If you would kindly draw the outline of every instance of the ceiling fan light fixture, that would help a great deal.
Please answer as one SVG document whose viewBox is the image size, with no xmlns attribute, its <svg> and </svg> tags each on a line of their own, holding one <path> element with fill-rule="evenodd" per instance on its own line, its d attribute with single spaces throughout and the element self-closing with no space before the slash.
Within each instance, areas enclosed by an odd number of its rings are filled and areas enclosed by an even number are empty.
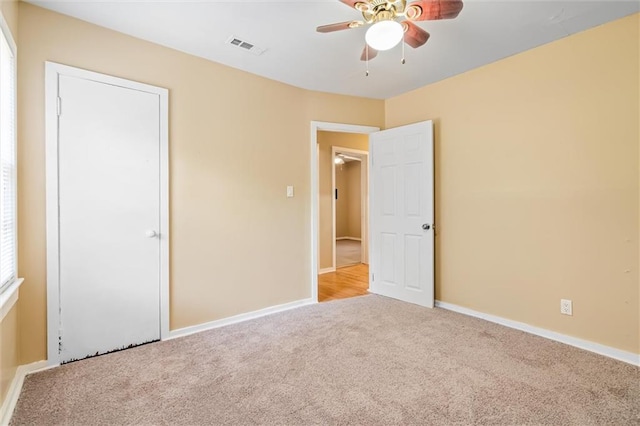
<svg viewBox="0 0 640 426">
<path fill-rule="evenodd" d="M 372 48 L 378 51 L 383 51 L 388 50 L 396 46 L 402 39 L 404 34 L 404 30 L 401 24 L 394 20 L 385 20 L 374 23 L 368 30 L 365 35 L 366 43 Z"/>
</svg>

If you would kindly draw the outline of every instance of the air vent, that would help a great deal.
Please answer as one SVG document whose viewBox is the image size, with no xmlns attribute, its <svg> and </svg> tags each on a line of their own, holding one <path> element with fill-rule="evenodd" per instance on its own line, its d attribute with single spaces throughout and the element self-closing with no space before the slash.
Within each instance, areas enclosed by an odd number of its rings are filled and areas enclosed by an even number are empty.
<svg viewBox="0 0 640 426">
<path fill-rule="evenodd" d="M 254 44 L 247 41 L 234 36 L 232 36 L 227 39 L 227 43 L 231 45 L 249 52 L 257 56 L 258 56 L 265 52 L 267 49 L 259 47 Z"/>
</svg>

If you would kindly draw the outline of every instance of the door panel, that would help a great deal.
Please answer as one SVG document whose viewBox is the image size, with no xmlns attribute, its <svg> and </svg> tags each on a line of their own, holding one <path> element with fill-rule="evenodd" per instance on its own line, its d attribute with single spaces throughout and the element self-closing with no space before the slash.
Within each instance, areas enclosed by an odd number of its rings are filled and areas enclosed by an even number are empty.
<svg viewBox="0 0 640 426">
<path fill-rule="evenodd" d="M 396 168 L 392 166 L 381 167 L 382 180 L 381 178 L 382 190 L 382 213 L 386 216 L 395 216 L 396 200 L 395 195 L 396 181 Z"/>
<path fill-rule="evenodd" d="M 381 271 L 380 277 L 384 283 L 395 284 L 396 270 L 395 259 L 396 235 L 391 233 L 381 233 L 380 261 Z"/>
<path fill-rule="evenodd" d="M 61 362 L 78 359 L 160 339 L 160 241 L 147 231 L 157 231 L 160 226 L 159 138 L 160 120 L 158 95 L 75 77 L 61 75 L 59 79 L 59 93 L 62 108 L 59 123 L 59 217 Z"/>
<path fill-rule="evenodd" d="M 370 220 L 371 250 L 372 292 L 429 307 L 434 307 L 434 297 L 433 168 L 433 124 L 429 121 L 370 134 L 371 168 L 371 216 Z M 429 225 L 429 229 L 423 229 L 424 224 Z"/>
</svg>

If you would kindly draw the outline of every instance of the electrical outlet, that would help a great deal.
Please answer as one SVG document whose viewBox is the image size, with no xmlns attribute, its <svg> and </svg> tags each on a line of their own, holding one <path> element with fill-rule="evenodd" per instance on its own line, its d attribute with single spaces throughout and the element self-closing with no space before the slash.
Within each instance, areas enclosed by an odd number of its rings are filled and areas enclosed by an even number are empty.
<svg viewBox="0 0 640 426">
<path fill-rule="evenodd" d="M 561 299 L 560 308 L 560 313 L 565 315 L 569 315 L 572 316 L 572 301 L 570 300 L 565 299 Z"/>
</svg>

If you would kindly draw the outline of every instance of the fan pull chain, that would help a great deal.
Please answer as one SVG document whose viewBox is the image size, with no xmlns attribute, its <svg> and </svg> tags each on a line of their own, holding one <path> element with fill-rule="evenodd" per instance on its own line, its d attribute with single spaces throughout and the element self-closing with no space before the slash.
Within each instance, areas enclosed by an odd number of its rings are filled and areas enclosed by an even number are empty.
<svg viewBox="0 0 640 426">
<path fill-rule="evenodd" d="M 402 45 L 402 58 L 401 62 L 404 66 L 405 62 L 405 43 L 401 41 Z"/>
<path fill-rule="evenodd" d="M 366 72 L 365 76 L 368 77 L 369 75 L 369 53 L 368 55 L 369 50 L 369 46 L 367 44 L 366 46 L 365 52 L 366 58 Z"/>
</svg>

